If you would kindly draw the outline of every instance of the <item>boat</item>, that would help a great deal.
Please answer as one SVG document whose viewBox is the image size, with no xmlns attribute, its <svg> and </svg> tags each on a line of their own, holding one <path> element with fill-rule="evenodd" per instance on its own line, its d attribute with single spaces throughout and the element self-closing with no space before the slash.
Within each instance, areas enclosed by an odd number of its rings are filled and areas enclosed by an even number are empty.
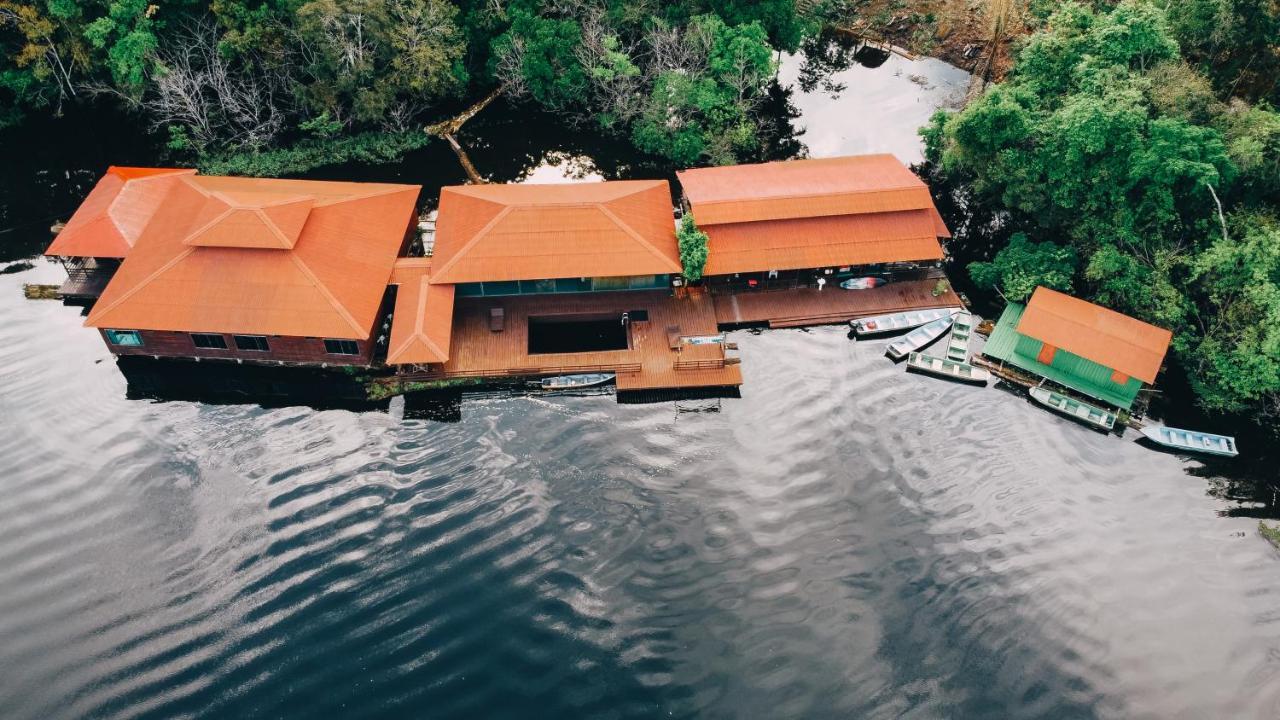
<svg viewBox="0 0 1280 720">
<path fill-rule="evenodd" d="M 1231 457 L 1238 455 L 1235 439 L 1229 436 L 1163 426 L 1148 426 L 1141 429 L 1142 434 L 1157 444 L 1175 449 Z"/>
<path fill-rule="evenodd" d="M 930 322 L 915 329 L 900 338 L 889 345 L 886 351 L 887 355 L 895 360 L 900 360 L 907 357 L 908 353 L 919 350 L 935 341 L 949 329 L 953 318 L 949 315 Z"/>
<path fill-rule="evenodd" d="M 877 277 L 860 277 L 858 278 L 850 278 L 843 281 L 839 284 L 841 288 L 848 290 L 859 290 L 872 289 L 886 284 L 887 280 Z"/>
<path fill-rule="evenodd" d="M 543 390 L 561 390 L 586 388 L 605 384 L 615 379 L 615 375 L 611 373 L 588 373 L 557 376 L 542 379 L 539 384 Z"/>
<path fill-rule="evenodd" d="M 907 371 L 915 370 L 946 379 L 985 385 L 990 378 L 990 373 L 983 369 L 975 367 L 967 363 L 955 361 L 915 352 L 911 352 L 908 356 L 907 363 Z"/>
<path fill-rule="evenodd" d="M 946 359 L 953 362 L 962 363 L 967 363 L 970 338 L 973 327 L 973 315 L 967 311 L 962 310 L 953 317 L 951 335 L 946 354 Z"/>
<path fill-rule="evenodd" d="M 1049 408 L 1097 429 L 1108 431 L 1113 429 L 1117 418 L 1115 414 L 1098 407 L 1068 397 L 1041 387 L 1032 387 L 1029 392 L 1033 400 Z"/>
<path fill-rule="evenodd" d="M 699 336 L 686 336 L 682 337 L 682 341 L 686 344 L 693 345 L 720 344 L 724 344 L 726 339 L 724 334 L 719 335 Z"/>
<path fill-rule="evenodd" d="M 918 310 L 880 315 L 851 320 L 850 324 L 857 336 L 866 336 L 908 330 L 950 315 L 956 312 L 959 308 L 941 308 L 937 309 Z"/>
</svg>

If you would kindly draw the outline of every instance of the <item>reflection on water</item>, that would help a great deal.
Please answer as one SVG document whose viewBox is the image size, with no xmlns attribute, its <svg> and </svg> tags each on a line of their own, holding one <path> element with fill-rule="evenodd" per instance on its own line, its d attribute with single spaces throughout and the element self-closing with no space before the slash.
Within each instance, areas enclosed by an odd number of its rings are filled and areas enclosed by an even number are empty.
<svg viewBox="0 0 1280 720">
<path fill-rule="evenodd" d="M 0 718 L 333 717 L 653 717 L 1276 718 L 1280 713 L 1277 555 L 1253 533 L 1218 466 L 1146 450 L 1126 436 L 1103 436 L 1031 406 L 1021 395 L 909 375 L 883 358 L 884 341 L 849 341 L 843 328 L 731 333 L 745 361 L 742 397 L 618 404 L 611 395 L 422 394 L 358 412 L 347 407 L 241 402 L 213 386 L 216 397 L 140 391 L 132 368 L 127 379 L 73 308 L 21 299 L 22 282 L 57 282 L 61 269 L 41 262 L 0 278 L 0 459 Z M 499 115 L 471 130 L 476 164 L 507 180 L 537 176 L 550 157 L 591 158 L 592 173 L 625 178 L 648 162 L 567 133 L 544 146 L 511 130 L 516 120 Z M 851 82 L 839 95 L 844 114 L 804 110 L 810 151 L 820 155 L 828 128 L 860 120 L 868 91 Z M 381 178 L 460 182 L 452 154 L 443 145 L 395 169 L 365 169 Z M 5 246 L 12 258 L 29 257 L 48 237 L 39 231 Z M 10 186 L 8 199 L 38 192 Z M 798 108 L 818 96 L 794 94 Z"/>
</svg>

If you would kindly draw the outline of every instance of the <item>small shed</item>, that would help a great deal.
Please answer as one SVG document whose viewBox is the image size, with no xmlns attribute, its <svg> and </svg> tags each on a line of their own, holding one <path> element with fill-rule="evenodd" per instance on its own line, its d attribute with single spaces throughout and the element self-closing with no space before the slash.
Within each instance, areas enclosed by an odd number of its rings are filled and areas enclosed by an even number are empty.
<svg viewBox="0 0 1280 720">
<path fill-rule="evenodd" d="M 1154 384 L 1171 341 L 1171 332 L 1101 306 L 1040 286 L 1026 305 L 1011 303 L 1005 309 L 983 351 L 987 357 L 1019 368 L 1121 409 L 1129 409 L 1144 385 Z"/>
</svg>

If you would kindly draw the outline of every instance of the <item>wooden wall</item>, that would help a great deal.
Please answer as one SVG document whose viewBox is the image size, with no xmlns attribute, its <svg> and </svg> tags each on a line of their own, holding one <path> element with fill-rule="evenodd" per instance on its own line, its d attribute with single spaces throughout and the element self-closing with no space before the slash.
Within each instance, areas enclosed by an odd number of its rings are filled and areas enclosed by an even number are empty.
<svg viewBox="0 0 1280 720">
<path fill-rule="evenodd" d="M 105 332 L 100 330 L 103 339 L 114 354 L 120 355 L 233 360 L 261 363 L 286 363 L 316 365 L 322 364 L 368 366 L 371 362 L 373 342 L 366 340 L 357 341 L 359 355 L 342 355 L 326 353 L 323 338 L 311 338 L 288 336 L 266 336 L 270 350 L 266 352 L 237 350 L 230 334 L 224 334 L 228 349 L 196 348 L 189 333 L 181 332 L 141 330 L 143 345 L 139 347 L 119 346 L 107 341 Z"/>
</svg>

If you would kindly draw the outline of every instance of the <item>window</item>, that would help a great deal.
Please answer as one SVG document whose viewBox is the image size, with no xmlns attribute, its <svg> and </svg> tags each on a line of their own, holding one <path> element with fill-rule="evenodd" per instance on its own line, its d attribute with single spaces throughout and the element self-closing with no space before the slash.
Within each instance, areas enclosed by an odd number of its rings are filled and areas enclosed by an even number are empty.
<svg viewBox="0 0 1280 720">
<path fill-rule="evenodd" d="M 109 342 L 114 345 L 130 347 L 139 347 L 143 345 L 141 336 L 138 331 L 126 330 L 106 330 L 106 335 Z"/>
<path fill-rule="evenodd" d="M 269 348 L 266 337 L 262 336 L 242 335 L 234 335 L 233 339 L 237 348 L 241 350 L 267 352 Z"/>
<path fill-rule="evenodd" d="M 211 349 L 227 349 L 227 345 L 223 336 L 218 334 L 192 333 L 191 338 L 193 343 L 196 348 Z"/>
<path fill-rule="evenodd" d="M 358 343 L 353 340 L 331 339 L 324 339 L 325 351 L 330 354 L 353 355 L 359 355 Z"/>
</svg>

